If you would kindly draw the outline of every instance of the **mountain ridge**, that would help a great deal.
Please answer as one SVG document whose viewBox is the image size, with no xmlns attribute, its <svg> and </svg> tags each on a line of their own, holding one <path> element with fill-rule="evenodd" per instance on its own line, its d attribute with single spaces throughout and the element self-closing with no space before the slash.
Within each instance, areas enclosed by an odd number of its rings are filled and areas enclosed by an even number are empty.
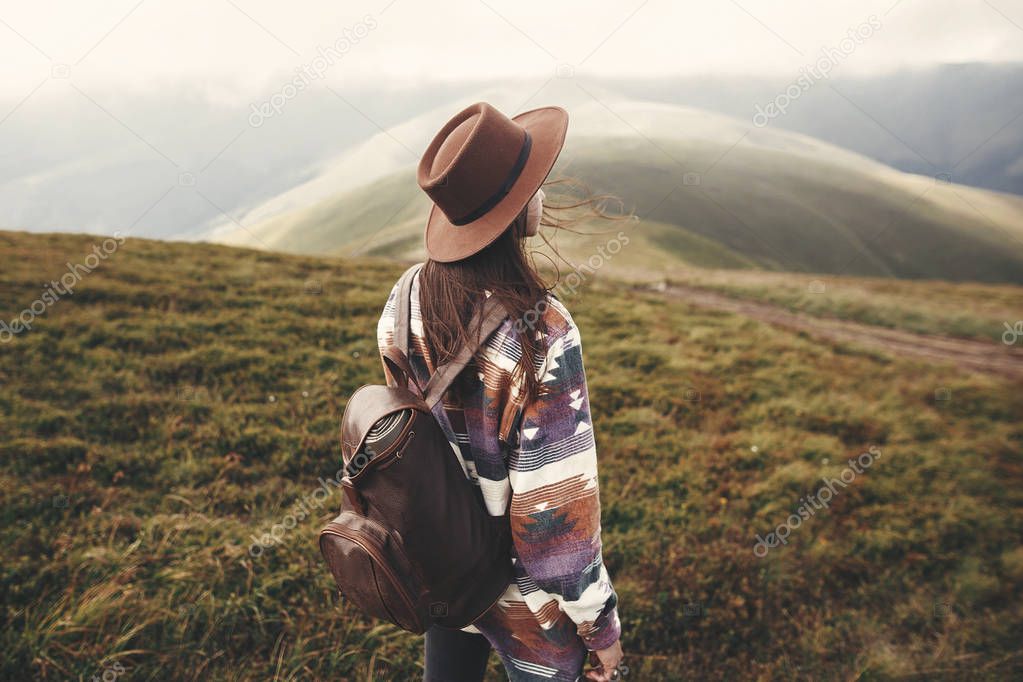
<svg viewBox="0 0 1023 682">
<path fill-rule="evenodd" d="M 903 173 L 871 159 L 805 135 L 770 129 L 751 129 L 736 119 L 687 107 L 631 101 L 584 93 L 568 103 L 572 121 L 569 139 L 553 175 L 576 176 L 596 191 L 618 195 L 640 220 L 635 226 L 646 259 L 670 267 L 754 267 L 772 270 L 936 279 L 1023 282 L 1023 198 L 976 189 Z M 320 176 L 249 211 L 242 222 L 261 215 L 265 217 L 244 230 L 221 230 L 210 238 L 229 244 L 252 245 L 252 233 L 263 246 L 298 253 L 373 254 L 418 258 L 424 253 L 416 244 L 429 204 L 414 182 L 413 166 L 383 154 L 372 181 L 359 185 L 364 159 L 376 149 L 394 148 L 395 140 L 428 139 L 436 119 L 452 107 L 441 108 L 377 135 L 354 151 L 331 161 Z M 310 184 L 322 192 L 327 177 L 351 189 L 322 197 L 303 208 L 293 208 Z M 594 238 L 558 235 L 570 256 L 583 257 L 594 251 Z M 695 240 L 714 244 L 719 256 L 690 258 L 686 249 L 673 247 Z"/>
</svg>

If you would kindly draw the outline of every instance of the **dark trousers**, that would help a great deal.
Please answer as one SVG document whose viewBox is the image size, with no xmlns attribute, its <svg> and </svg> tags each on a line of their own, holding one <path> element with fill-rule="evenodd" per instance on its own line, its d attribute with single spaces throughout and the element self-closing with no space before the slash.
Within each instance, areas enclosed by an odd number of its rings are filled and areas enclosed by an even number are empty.
<svg viewBox="0 0 1023 682">
<path fill-rule="evenodd" d="M 489 642 L 483 635 L 470 633 L 434 626 L 425 632 L 425 667 L 424 682 L 483 682 L 491 646 Z"/>
</svg>

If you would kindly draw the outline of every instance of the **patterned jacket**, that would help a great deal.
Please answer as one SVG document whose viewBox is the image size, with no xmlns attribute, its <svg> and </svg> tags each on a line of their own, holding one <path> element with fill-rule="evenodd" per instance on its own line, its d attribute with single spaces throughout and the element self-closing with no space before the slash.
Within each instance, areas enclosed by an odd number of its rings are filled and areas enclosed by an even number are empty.
<svg viewBox="0 0 1023 682">
<path fill-rule="evenodd" d="M 613 644 L 621 634 L 616 595 L 602 560 L 596 449 L 590 411 L 579 330 L 565 306 L 552 295 L 538 309 L 546 325 L 545 355 L 533 360 L 544 389 L 536 399 L 527 402 L 512 373 L 523 351 L 513 320 L 505 320 L 433 410 L 469 479 L 480 488 L 489 513 L 498 517 L 508 510 L 513 538 L 513 562 L 517 587 L 528 608 L 546 633 L 567 614 L 587 648 L 597 651 Z M 409 352 L 412 369 L 424 385 L 435 369 L 435 362 L 423 337 L 418 274 L 412 282 Z M 394 285 L 377 326 L 378 344 L 382 350 L 392 343 L 398 291 Z"/>
</svg>

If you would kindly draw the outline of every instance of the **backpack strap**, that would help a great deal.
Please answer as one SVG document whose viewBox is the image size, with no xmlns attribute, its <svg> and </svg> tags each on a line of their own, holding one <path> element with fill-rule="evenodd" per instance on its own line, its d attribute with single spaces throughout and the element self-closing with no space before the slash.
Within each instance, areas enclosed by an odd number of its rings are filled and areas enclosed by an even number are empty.
<svg viewBox="0 0 1023 682">
<path fill-rule="evenodd" d="M 413 280 L 422 267 L 423 263 L 418 263 L 406 270 L 399 280 L 398 285 L 397 303 L 393 341 L 394 346 L 407 358 L 409 353 L 411 303 L 411 292 Z"/>
<path fill-rule="evenodd" d="M 501 303 L 493 298 L 487 298 L 474 315 L 469 325 L 470 330 L 479 328 L 479 332 L 475 342 L 471 342 L 462 347 L 459 352 L 453 359 L 437 368 L 424 389 L 424 399 L 431 410 L 441 399 L 456 377 L 468 364 L 477 351 L 509 315 Z"/>
<path fill-rule="evenodd" d="M 398 351 L 397 347 L 393 345 L 384 349 L 381 354 L 382 359 L 389 373 L 388 385 L 401 386 L 407 388 L 410 381 L 415 387 L 420 395 L 425 395 L 425 390 L 416 377 L 406 356 Z"/>
<path fill-rule="evenodd" d="M 478 349 L 501 324 L 509 316 L 503 305 L 494 298 L 488 298 L 470 320 L 469 329 L 480 329 L 475 343 L 465 345 L 453 359 L 437 368 L 425 387 L 420 387 L 408 363 L 410 338 L 411 294 L 413 279 L 424 265 L 420 263 L 409 268 L 399 280 L 397 305 L 392 347 L 384 355 L 384 360 L 393 370 L 397 369 L 418 387 L 431 411 L 457 376 L 468 364 Z"/>
</svg>

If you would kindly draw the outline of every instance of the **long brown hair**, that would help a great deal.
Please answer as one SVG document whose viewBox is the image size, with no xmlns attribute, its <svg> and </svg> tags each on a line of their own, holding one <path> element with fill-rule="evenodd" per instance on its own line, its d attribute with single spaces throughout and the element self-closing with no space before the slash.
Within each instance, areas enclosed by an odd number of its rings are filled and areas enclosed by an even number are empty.
<svg viewBox="0 0 1023 682">
<path fill-rule="evenodd" d="M 527 222 L 524 209 L 497 240 L 469 258 L 449 263 L 427 260 L 420 274 L 420 304 L 425 336 L 438 365 L 450 359 L 479 332 L 469 328 L 471 318 L 486 296 L 487 290 L 503 305 L 513 320 L 521 320 L 547 296 L 549 289 L 530 262 L 525 249 Z M 544 332 L 541 319 L 532 329 L 520 329 L 519 337 L 523 350 L 516 372 L 522 375 L 527 396 L 533 397 L 538 393 L 538 382 L 532 362 L 541 349 L 536 331 Z"/>
<path fill-rule="evenodd" d="M 420 273 L 420 304 L 425 336 L 437 366 L 449 360 L 479 332 L 469 327 L 472 317 L 485 298 L 487 291 L 504 305 L 512 320 L 523 322 L 512 326 L 524 350 L 514 372 L 522 378 L 527 400 L 539 394 L 540 384 L 534 362 L 545 350 L 541 336 L 547 332 L 543 319 L 544 304 L 553 287 L 544 281 L 533 262 L 533 252 L 527 252 L 527 210 L 523 210 L 498 239 L 471 257 L 446 264 L 428 259 Z M 565 230 L 581 220 L 578 209 L 585 209 L 587 217 L 618 219 L 604 208 L 609 195 L 595 195 L 574 179 L 561 179 L 549 183 L 544 187 L 569 185 L 576 189 L 582 188 L 583 198 L 558 205 L 545 202 L 541 225 Z M 557 263 L 548 257 L 554 268 L 555 285 L 560 278 Z M 555 246 L 544 234 L 541 239 L 560 257 Z"/>
</svg>

